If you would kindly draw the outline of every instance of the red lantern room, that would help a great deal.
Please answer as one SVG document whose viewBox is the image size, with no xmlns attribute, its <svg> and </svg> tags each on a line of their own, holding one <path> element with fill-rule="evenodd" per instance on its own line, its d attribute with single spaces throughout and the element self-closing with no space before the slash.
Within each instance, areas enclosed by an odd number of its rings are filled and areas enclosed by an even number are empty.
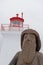
<svg viewBox="0 0 43 65">
<path fill-rule="evenodd" d="M 10 18 L 10 26 L 17 27 L 23 27 L 23 21 L 24 23 L 23 14 L 22 12 L 21 17 L 19 17 L 19 14 L 16 14 L 16 17 L 14 17 Z"/>
</svg>

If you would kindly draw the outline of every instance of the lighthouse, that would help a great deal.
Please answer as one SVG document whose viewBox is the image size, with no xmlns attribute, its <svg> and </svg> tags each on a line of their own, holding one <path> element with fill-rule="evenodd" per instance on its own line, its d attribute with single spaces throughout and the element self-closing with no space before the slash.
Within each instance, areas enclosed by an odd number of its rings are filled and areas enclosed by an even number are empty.
<svg viewBox="0 0 43 65">
<path fill-rule="evenodd" d="M 17 15 L 16 13 L 16 16 L 12 17 L 8 20 L 10 20 L 10 23 L 8 24 L 1 24 L 0 35 L 0 44 L 1 42 L 0 46 L 1 50 L 0 51 L 0 65 L 8 65 L 11 60 L 16 53 L 16 52 L 21 50 L 20 46 L 21 40 L 20 42 L 21 38 L 21 32 L 25 29 L 23 28 L 28 28 L 29 26 L 28 25 L 24 25 L 24 22 L 23 13 L 21 13 L 21 18 L 18 13 Z M 2 61 L 2 62 L 1 63 L 1 61 Z"/>
<path fill-rule="evenodd" d="M 10 18 L 10 20 L 9 18 L 10 22 L 9 24 L 1 24 L 1 31 L 5 31 L 3 32 L 9 31 L 7 32 L 11 31 L 9 32 L 14 31 L 15 32 L 16 31 L 20 31 L 18 32 L 25 30 L 23 29 L 29 28 L 29 25 L 25 24 L 24 23 L 23 13 L 21 13 L 21 18 L 18 13 L 17 15 L 16 13 L 16 16 Z"/>
<path fill-rule="evenodd" d="M 23 17 L 23 13 L 21 13 L 21 17 L 19 17 L 19 14 L 16 14 L 16 17 L 11 17 L 10 20 L 10 28 L 8 29 L 13 30 L 14 30 L 17 29 L 15 30 L 19 29 L 19 31 L 22 27 L 23 30 L 23 25 L 24 21 Z"/>
<path fill-rule="evenodd" d="M 24 21 L 23 16 L 23 12 L 22 15 L 21 13 L 22 17 L 19 17 L 19 14 L 16 14 L 16 17 L 14 17 L 10 18 L 10 26 L 17 27 L 23 27 L 23 23 Z"/>
</svg>

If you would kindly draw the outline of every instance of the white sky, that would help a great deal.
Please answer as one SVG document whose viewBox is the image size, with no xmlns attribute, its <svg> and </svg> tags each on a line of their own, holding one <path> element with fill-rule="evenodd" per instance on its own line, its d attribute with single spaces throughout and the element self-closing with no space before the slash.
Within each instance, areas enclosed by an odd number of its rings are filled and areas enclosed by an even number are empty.
<svg viewBox="0 0 43 65">
<path fill-rule="evenodd" d="M 29 24 L 29 27 L 32 28 L 36 29 L 39 33 L 41 38 L 42 46 L 42 50 L 41 50 L 43 53 L 43 0 L 0 0 L 0 24 L 6 24 L 10 23 L 9 18 L 16 16 L 16 13 L 20 14 L 21 17 L 21 12 L 25 13 L 24 14 L 24 24 Z M 2 57 L 4 57 L 3 55 Z M 2 62 L 4 63 L 4 61 Z M 4 59 L 3 58 L 3 60 L 4 60 Z M 4 65 L 5 65 L 6 64 L 4 64 Z"/>
<path fill-rule="evenodd" d="M 43 21 L 43 0 L 0 0 L 0 23 L 9 23 L 9 18 L 16 15 L 16 13 L 22 14 L 20 13 L 23 12 L 24 14 L 25 23 L 29 23 L 27 24 L 32 23 L 32 24 L 37 22 L 38 22 L 38 23 Z"/>
<path fill-rule="evenodd" d="M 24 14 L 24 24 L 29 24 L 30 29 L 31 27 L 35 29 L 40 33 L 42 39 L 43 35 L 43 0 L 0 0 L 0 24 L 4 23 L 3 24 L 5 23 L 6 24 L 10 23 L 9 17 L 10 18 L 17 15 L 15 14 L 18 13 L 19 13 L 21 17 L 21 12 L 25 13 Z"/>
<path fill-rule="evenodd" d="M 0 0 L 0 24 L 5 23 L 6 24 L 7 23 L 8 24 L 10 22 L 9 19 L 10 18 L 16 15 L 16 13 L 19 13 L 21 17 L 21 12 L 25 13 L 24 14 L 24 18 L 25 22 L 23 23 L 28 24 L 33 27 L 34 25 L 34 27 L 38 27 L 40 30 L 40 26 L 42 30 L 43 22 L 43 0 Z"/>
</svg>

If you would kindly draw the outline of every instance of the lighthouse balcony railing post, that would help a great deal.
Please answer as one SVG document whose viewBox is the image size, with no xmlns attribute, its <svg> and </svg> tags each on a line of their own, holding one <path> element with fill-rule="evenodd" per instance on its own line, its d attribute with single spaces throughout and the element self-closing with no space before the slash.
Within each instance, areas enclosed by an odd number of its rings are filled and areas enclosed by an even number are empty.
<svg viewBox="0 0 43 65">
<path fill-rule="evenodd" d="M 2 32 L 3 31 L 21 31 L 30 27 L 29 26 L 28 24 L 23 24 L 23 27 L 21 26 L 12 25 L 8 24 L 1 24 L 1 28 L 0 26 Z"/>
</svg>

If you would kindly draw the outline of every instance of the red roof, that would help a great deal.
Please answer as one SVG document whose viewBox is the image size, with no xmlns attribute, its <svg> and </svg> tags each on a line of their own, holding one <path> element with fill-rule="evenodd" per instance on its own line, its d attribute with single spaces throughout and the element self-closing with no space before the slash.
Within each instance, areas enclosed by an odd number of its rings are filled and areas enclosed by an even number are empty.
<svg viewBox="0 0 43 65">
<path fill-rule="evenodd" d="M 23 22 L 24 22 L 24 19 L 19 17 L 14 17 L 10 18 L 10 20 L 11 22 L 17 20 Z"/>
</svg>

